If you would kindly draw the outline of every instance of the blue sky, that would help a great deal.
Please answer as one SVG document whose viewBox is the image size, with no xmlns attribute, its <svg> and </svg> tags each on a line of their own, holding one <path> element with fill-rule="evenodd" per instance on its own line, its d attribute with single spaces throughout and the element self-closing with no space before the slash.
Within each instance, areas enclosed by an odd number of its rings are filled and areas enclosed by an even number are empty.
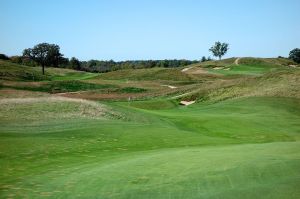
<svg viewBox="0 0 300 199">
<path fill-rule="evenodd" d="M 97 59 L 105 60 L 160 59 L 199 59 L 203 56 L 210 55 L 208 49 L 217 40 L 230 43 L 230 49 L 226 57 L 252 56 L 257 57 L 268 57 L 287 56 L 290 50 L 300 46 L 300 0 L 213 0 L 132 0 L 17 0 L 0 0 L 0 15 L 1 19 L 0 40 L 0 52 L 9 55 L 16 55 L 21 54 L 23 49 L 31 47 L 40 42 L 54 43 L 59 45 L 63 54 L 67 57 L 74 56 L 82 60 Z"/>
</svg>

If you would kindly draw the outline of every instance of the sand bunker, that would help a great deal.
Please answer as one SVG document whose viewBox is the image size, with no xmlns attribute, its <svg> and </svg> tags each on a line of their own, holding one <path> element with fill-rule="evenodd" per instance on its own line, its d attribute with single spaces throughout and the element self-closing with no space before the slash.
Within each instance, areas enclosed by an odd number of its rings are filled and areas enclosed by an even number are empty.
<svg viewBox="0 0 300 199">
<path fill-rule="evenodd" d="M 192 104 L 196 102 L 194 101 L 181 101 L 180 104 L 181 105 L 187 106 Z"/>
<path fill-rule="evenodd" d="M 176 89 L 177 87 L 169 85 L 160 85 L 163 86 L 168 87 L 172 89 Z"/>
</svg>

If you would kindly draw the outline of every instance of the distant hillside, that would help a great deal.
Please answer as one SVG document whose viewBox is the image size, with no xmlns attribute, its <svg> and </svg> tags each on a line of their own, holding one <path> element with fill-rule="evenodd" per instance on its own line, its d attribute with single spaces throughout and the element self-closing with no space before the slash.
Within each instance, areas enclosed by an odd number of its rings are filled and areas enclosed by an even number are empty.
<svg viewBox="0 0 300 199">
<path fill-rule="evenodd" d="M 233 65 L 261 65 L 268 66 L 273 65 L 271 66 L 277 65 L 282 66 L 297 65 L 295 62 L 289 59 L 285 58 L 259 58 L 247 57 L 244 57 L 240 58 L 231 58 L 220 60 L 208 61 L 200 63 L 193 64 L 193 66 L 211 67 L 220 66 L 224 66 L 222 67 Z M 238 62 L 235 61 L 238 59 Z"/>
</svg>

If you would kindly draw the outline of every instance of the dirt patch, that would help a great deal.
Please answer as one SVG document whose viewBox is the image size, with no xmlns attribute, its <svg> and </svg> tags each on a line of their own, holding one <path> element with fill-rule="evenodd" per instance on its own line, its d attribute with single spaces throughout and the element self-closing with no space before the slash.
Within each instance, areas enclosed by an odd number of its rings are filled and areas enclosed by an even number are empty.
<svg viewBox="0 0 300 199">
<path fill-rule="evenodd" d="M 235 65 L 239 65 L 239 62 L 241 58 L 237 58 L 234 62 Z"/>
</svg>

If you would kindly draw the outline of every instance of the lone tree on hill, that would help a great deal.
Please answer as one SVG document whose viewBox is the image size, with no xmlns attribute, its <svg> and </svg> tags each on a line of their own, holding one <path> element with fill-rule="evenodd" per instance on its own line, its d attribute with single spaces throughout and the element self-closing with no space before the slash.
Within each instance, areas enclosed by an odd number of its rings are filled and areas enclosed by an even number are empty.
<svg viewBox="0 0 300 199">
<path fill-rule="evenodd" d="M 214 46 L 213 46 L 208 50 L 210 51 L 214 54 L 212 55 L 219 58 L 220 61 L 221 59 L 221 57 L 226 54 L 229 48 L 229 44 L 225 43 L 222 43 L 218 41 L 219 42 L 215 42 Z"/>
<path fill-rule="evenodd" d="M 201 61 L 202 62 L 208 61 L 207 60 L 205 56 L 204 56 L 202 56 Z"/>
<path fill-rule="evenodd" d="M 42 66 L 42 70 L 44 76 L 45 73 L 45 66 L 58 66 L 59 63 L 63 56 L 60 52 L 60 48 L 58 45 L 45 43 L 40 43 L 31 48 L 24 49 L 23 54 L 24 57 L 29 58 L 33 60 Z"/>
<path fill-rule="evenodd" d="M 298 48 L 293 49 L 292 51 L 290 51 L 289 55 L 289 59 L 291 59 L 297 63 L 300 63 L 300 49 Z"/>
</svg>

